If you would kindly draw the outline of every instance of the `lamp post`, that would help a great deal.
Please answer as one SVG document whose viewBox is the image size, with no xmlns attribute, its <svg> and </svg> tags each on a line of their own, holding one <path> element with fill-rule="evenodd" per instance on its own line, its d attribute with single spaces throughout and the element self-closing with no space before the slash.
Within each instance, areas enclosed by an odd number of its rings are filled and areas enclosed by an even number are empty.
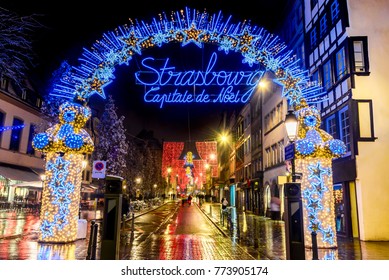
<svg viewBox="0 0 389 280">
<path fill-rule="evenodd" d="M 300 183 L 296 183 L 295 164 L 295 141 L 297 140 L 298 128 L 298 120 L 292 110 L 289 110 L 284 121 L 286 130 L 290 143 L 285 149 L 289 151 L 288 159 L 291 159 L 292 169 L 292 182 L 289 182 L 284 185 L 285 201 L 285 217 L 286 255 L 287 259 L 298 260 L 305 260 L 304 232 L 303 219 L 303 208 L 300 189 Z M 287 153 L 285 153 L 285 158 L 287 158 Z M 288 148 L 294 149 L 292 151 Z"/>
<path fill-rule="evenodd" d="M 294 142 L 295 142 L 297 138 L 297 134 L 298 122 L 297 118 L 292 110 L 289 110 L 286 116 L 284 121 L 287 133 L 288 138 L 290 142 L 293 147 L 293 154 L 294 152 L 295 146 Z M 295 182 L 296 178 L 295 169 L 295 163 L 294 154 L 292 160 L 291 158 L 292 170 L 292 182 Z"/>
</svg>

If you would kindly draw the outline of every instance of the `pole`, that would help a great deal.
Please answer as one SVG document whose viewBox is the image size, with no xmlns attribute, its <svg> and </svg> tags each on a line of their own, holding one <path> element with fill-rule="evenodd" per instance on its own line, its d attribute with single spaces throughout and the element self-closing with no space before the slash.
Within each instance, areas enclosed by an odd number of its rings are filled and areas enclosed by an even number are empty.
<svg viewBox="0 0 389 280">
<path fill-rule="evenodd" d="M 295 168 L 295 145 L 293 141 L 291 141 L 291 143 L 293 146 L 293 157 L 291 162 L 292 166 L 292 182 L 295 182 L 296 181 Z"/>
<path fill-rule="evenodd" d="M 317 235 L 316 231 L 312 231 L 311 233 L 312 243 L 312 249 L 313 255 L 312 259 L 314 260 L 318 260 L 318 254 L 317 239 Z"/>
<path fill-rule="evenodd" d="M 132 224 L 131 229 L 133 233 L 134 231 L 134 221 L 135 217 L 134 216 L 134 212 L 132 212 L 132 222 L 131 220 Z"/>
<path fill-rule="evenodd" d="M 98 225 L 97 223 L 94 223 L 93 228 L 93 241 L 91 251 L 91 260 L 95 260 L 96 258 L 97 241 L 97 237 Z"/>
<path fill-rule="evenodd" d="M 87 255 L 86 259 L 89 260 L 96 259 L 92 257 L 93 253 L 92 252 L 94 246 L 93 245 L 95 242 L 95 236 L 94 231 L 96 230 L 97 232 L 97 228 L 93 227 L 95 226 L 95 221 L 93 220 L 91 221 L 90 232 L 90 237 L 88 245 L 87 254 Z M 97 224 L 96 225 L 97 227 Z"/>
</svg>

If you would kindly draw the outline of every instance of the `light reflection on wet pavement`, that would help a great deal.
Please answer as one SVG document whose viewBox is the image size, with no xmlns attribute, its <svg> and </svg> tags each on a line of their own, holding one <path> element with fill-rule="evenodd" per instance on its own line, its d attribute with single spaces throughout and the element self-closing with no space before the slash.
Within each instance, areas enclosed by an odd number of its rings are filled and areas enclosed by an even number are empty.
<svg viewBox="0 0 389 280">
<path fill-rule="evenodd" d="M 239 221 L 240 229 L 238 238 L 229 236 L 229 230 L 219 222 L 219 215 L 220 204 L 204 204 L 201 211 L 197 205 L 185 206 L 171 202 L 163 205 L 156 210 L 137 216 L 134 222 L 134 229 L 132 230 L 132 221 L 128 220 L 122 227 L 120 241 L 120 260 L 127 260 L 269 260 L 286 260 L 285 245 L 285 230 L 283 221 L 273 221 L 263 217 L 245 213 L 239 215 Z M 86 260 L 90 231 L 90 222 L 95 219 L 99 227 L 96 255 L 96 259 L 100 259 L 101 229 L 102 215 L 101 211 L 84 211 L 81 218 L 88 220 L 86 238 L 67 244 L 54 244 L 38 243 L 39 216 L 28 213 L 20 213 L 0 211 L 0 260 Z M 319 259 L 358 260 L 362 259 L 379 260 L 389 260 L 389 242 L 366 242 L 345 240 L 338 236 L 338 250 L 319 250 Z M 306 249 L 306 259 L 312 259 L 312 250 Z"/>
<path fill-rule="evenodd" d="M 254 258 L 246 252 L 238 245 L 222 234 L 201 212 L 196 205 L 186 206 L 180 206 L 180 204 L 168 204 L 160 208 L 160 211 L 166 214 L 157 217 L 162 222 L 160 227 L 153 230 L 148 229 L 143 225 L 147 225 L 150 219 L 155 219 L 156 214 L 150 213 L 136 219 L 136 223 L 134 234 L 129 233 L 129 237 L 125 243 L 126 249 L 122 250 L 122 254 L 121 259 L 142 260 L 246 260 L 251 260 Z"/>
</svg>

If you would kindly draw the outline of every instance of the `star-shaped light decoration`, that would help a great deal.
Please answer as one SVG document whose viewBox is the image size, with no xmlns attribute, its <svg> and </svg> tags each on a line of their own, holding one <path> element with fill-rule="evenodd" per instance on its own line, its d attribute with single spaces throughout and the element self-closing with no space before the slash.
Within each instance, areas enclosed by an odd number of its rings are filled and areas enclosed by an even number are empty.
<svg viewBox="0 0 389 280">
<path fill-rule="evenodd" d="M 70 162 L 66 160 L 62 157 L 56 157 L 54 162 L 52 161 L 48 162 L 47 166 L 47 170 L 52 170 L 57 174 L 63 172 L 67 172 Z M 55 174 L 52 175 L 55 176 Z"/>
<path fill-rule="evenodd" d="M 53 236 L 53 233 L 54 223 L 50 222 L 47 220 L 43 220 L 40 227 L 40 230 L 42 234 L 43 239 L 50 236 Z"/>
<path fill-rule="evenodd" d="M 195 23 L 192 23 L 190 28 L 189 29 L 185 29 L 183 30 L 183 34 L 184 34 L 182 42 L 182 46 L 184 46 L 190 43 L 194 43 L 195 44 L 199 47 L 202 48 L 203 44 L 200 39 L 200 34 L 204 31 L 197 29 L 197 28 Z"/>
<path fill-rule="evenodd" d="M 248 63 L 249 66 L 252 67 L 254 63 L 257 63 L 257 53 L 254 51 L 248 51 L 243 54 L 244 58 L 242 62 L 244 63 Z"/>
<path fill-rule="evenodd" d="M 320 201 L 321 200 L 310 198 L 308 202 L 308 208 L 312 209 L 313 211 L 317 211 L 318 209 L 322 209 L 322 207 Z"/>
<path fill-rule="evenodd" d="M 308 175 L 309 180 L 318 179 L 316 180 L 322 181 L 322 176 L 323 174 L 327 174 L 328 171 L 324 168 L 324 169 L 321 167 L 320 162 L 317 162 L 315 166 L 315 164 L 312 164 L 308 165 L 308 168 L 310 172 L 309 177 Z"/>
<path fill-rule="evenodd" d="M 321 226 L 320 227 L 320 222 L 316 220 L 314 221 L 310 221 L 310 223 L 309 227 L 311 231 L 317 231 L 319 230 Z"/>
<path fill-rule="evenodd" d="M 323 241 L 328 243 L 332 245 L 335 241 L 334 240 L 334 232 L 333 232 L 331 227 L 327 227 L 329 228 L 327 230 L 323 230 L 322 232 L 323 236 Z"/>
<path fill-rule="evenodd" d="M 158 33 L 154 34 L 154 36 L 152 38 L 152 44 L 153 42 L 156 46 L 160 47 L 164 44 L 169 42 L 168 41 L 166 33 L 163 33 L 159 31 Z"/>
<path fill-rule="evenodd" d="M 253 36 L 250 32 L 250 31 L 249 27 L 246 26 L 240 35 L 236 36 L 239 41 L 239 45 L 242 52 L 246 51 L 252 46 Z"/>
<path fill-rule="evenodd" d="M 227 53 L 228 55 L 229 51 L 234 49 L 234 41 L 228 36 L 222 36 L 222 38 L 219 42 L 220 46 L 219 44 L 218 50 L 220 51 L 224 51 L 226 55 Z M 235 44 L 236 46 L 236 41 Z"/>
</svg>

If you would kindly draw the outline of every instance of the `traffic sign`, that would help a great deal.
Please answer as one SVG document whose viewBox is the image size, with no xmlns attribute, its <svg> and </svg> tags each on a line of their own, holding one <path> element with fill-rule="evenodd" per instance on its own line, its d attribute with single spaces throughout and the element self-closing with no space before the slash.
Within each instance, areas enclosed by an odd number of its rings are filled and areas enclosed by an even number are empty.
<svg viewBox="0 0 389 280">
<path fill-rule="evenodd" d="M 101 179 L 105 178 L 106 168 L 106 161 L 97 161 L 99 160 L 93 162 L 92 178 L 97 178 Z"/>
<path fill-rule="evenodd" d="M 294 159 L 295 155 L 295 146 L 293 142 L 292 144 L 290 144 L 286 146 L 285 145 L 284 152 L 285 156 L 285 160 L 289 160 Z"/>
</svg>

